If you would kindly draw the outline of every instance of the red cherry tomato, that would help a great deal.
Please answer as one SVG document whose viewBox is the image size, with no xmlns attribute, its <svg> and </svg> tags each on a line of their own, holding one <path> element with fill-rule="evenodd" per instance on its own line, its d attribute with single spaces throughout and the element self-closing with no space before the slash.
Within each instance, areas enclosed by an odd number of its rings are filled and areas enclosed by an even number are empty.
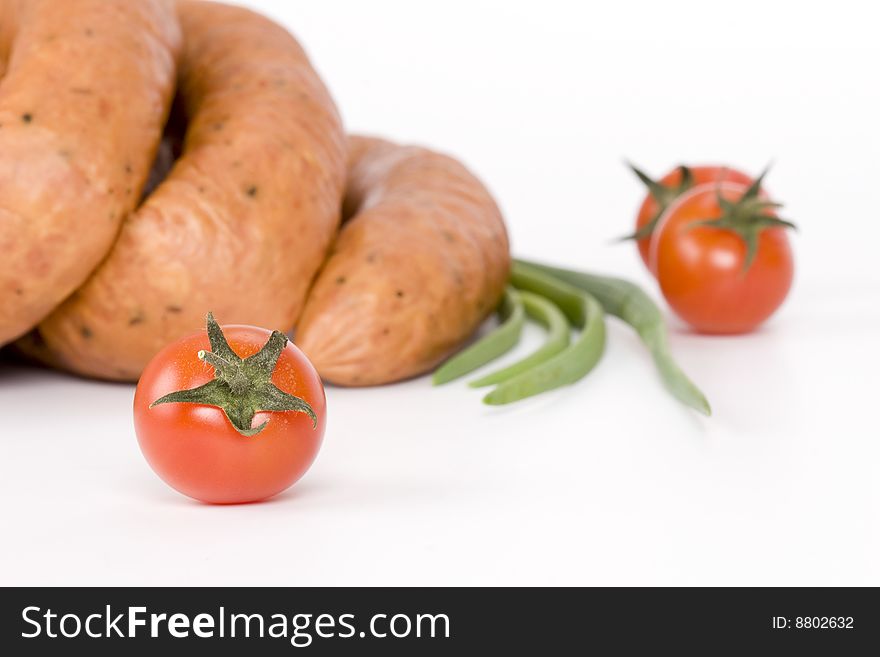
<svg viewBox="0 0 880 657">
<path fill-rule="evenodd" d="M 639 209 L 636 221 L 637 246 L 643 262 L 650 268 L 649 262 L 650 238 L 659 218 L 668 206 L 684 193 L 698 186 L 709 183 L 732 182 L 748 186 L 754 181 L 749 175 L 731 167 L 710 165 L 701 165 L 697 166 L 677 166 L 658 180 L 652 180 L 636 168 L 632 167 L 636 174 L 648 187 L 648 192 Z"/>
<path fill-rule="evenodd" d="M 693 189 L 669 206 L 657 226 L 651 243 L 650 262 L 667 302 L 678 315 L 698 331 L 708 333 L 741 333 L 750 331 L 769 318 L 784 301 L 792 284 L 794 267 L 792 253 L 785 228 L 791 225 L 780 221 L 762 194 L 754 194 L 751 209 L 741 207 L 736 213 L 740 220 L 723 225 L 702 225 L 703 221 L 731 215 L 720 205 L 719 196 L 730 202 L 741 201 L 749 188 L 745 185 L 727 182 L 720 185 L 710 184 Z M 747 238 L 751 236 L 754 246 L 753 256 L 750 262 Z"/>
<path fill-rule="evenodd" d="M 134 402 L 134 420 L 139 445 L 149 464 L 164 481 L 179 492 L 204 502 L 223 504 L 261 501 L 284 491 L 305 473 L 317 455 L 325 429 L 326 404 L 323 386 L 315 369 L 300 350 L 284 338 L 279 344 L 280 353 L 267 381 L 282 392 L 306 402 L 314 413 L 314 420 L 308 413 L 295 410 L 255 412 L 250 429 L 265 424 L 255 435 L 243 435 L 233 424 L 222 408 L 208 404 L 177 402 L 154 404 L 157 400 L 177 391 L 189 391 L 212 382 L 222 389 L 223 381 L 217 383 L 214 369 L 201 359 L 207 350 L 214 348 L 203 331 L 171 343 L 149 363 L 138 384 Z M 222 329 L 231 350 L 243 359 L 258 353 L 273 334 L 265 329 L 233 324 Z"/>
</svg>

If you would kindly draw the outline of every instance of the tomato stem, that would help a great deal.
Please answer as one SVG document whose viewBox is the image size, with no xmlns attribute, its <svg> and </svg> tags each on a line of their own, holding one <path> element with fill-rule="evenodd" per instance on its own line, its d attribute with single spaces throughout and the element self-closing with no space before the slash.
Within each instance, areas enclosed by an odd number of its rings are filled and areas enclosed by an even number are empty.
<svg viewBox="0 0 880 657">
<path fill-rule="evenodd" d="M 717 192 L 717 202 L 723 213 L 720 217 L 696 221 L 689 225 L 688 229 L 700 226 L 709 226 L 737 233 L 745 243 L 747 251 L 743 266 L 743 273 L 748 271 L 756 257 L 761 233 L 770 228 L 797 229 L 796 225 L 790 221 L 778 217 L 773 213 L 784 205 L 760 197 L 760 191 L 765 177 L 769 171 L 768 166 L 737 201 L 732 201 L 723 197 L 721 186 Z"/>
<path fill-rule="evenodd" d="M 619 241 L 638 240 L 646 239 L 652 235 L 660 218 L 670 204 L 693 186 L 693 175 L 690 169 L 684 165 L 679 165 L 680 181 L 677 186 L 665 185 L 651 178 L 643 171 L 631 163 L 627 162 L 629 168 L 647 188 L 650 195 L 657 204 L 657 210 L 650 220 L 633 233 L 620 238 Z"/>
<path fill-rule="evenodd" d="M 306 413 L 312 420 L 313 428 L 317 428 L 317 417 L 311 406 L 304 400 L 279 389 L 270 381 L 281 353 L 289 340 L 281 331 L 274 331 L 259 352 L 243 360 L 232 350 L 212 313 L 208 313 L 205 324 L 212 351 L 203 350 L 197 351 L 197 357 L 215 368 L 215 379 L 196 388 L 173 392 L 154 401 L 149 407 L 167 403 L 189 403 L 215 406 L 222 409 L 232 425 L 240 434 L 250 437 L 261 432 L 268 420 L 256 427 L 252 427 L 254 415 L 260 411 L 290 411 Z"/>
</svg>

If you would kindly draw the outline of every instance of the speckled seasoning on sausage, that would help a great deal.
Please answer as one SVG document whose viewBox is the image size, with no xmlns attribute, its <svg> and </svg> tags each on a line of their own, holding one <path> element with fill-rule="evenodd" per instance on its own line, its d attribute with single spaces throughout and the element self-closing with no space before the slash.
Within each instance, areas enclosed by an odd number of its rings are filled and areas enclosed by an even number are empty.
<svg viewBox="0 0 880 657">
<path fill-rule="evenodd" d="M 500 211 L 488 191 L 462 164 L 451 158 L 423 148 L 401 146 L 377 139 L 354 137 L 350 140 L 349 177 L 344 210 L 349 219 L 342 229 L 332 253 L 310 293 L 295 339 L 312 361 L 324 379 L 337 384 L 353 386 L 382 384 L 411 377 L 429 370 L 462 344 L 496 306 L 502 295 L 510 268 L 509 243 Z"/>
<path fill-rule="evenodd" d="M 29 330 L 84 281 L 108 251 L 125 215 L 134 208 L 149 172 L 173 94 L 180 33 L 173 3 L 169 0 L 0 0 L 0 254 L 0 345 Z"/>
<path fill-rule="evenodd" d="M 168 342 L 201 328 L 208 309 L 224 323 L 244 323 L 277 328 L 292 327 L 303 306 L 305 295 L 338 228 L 345 173 L 346 142 L 336 106 L 295 39 L 280 26 L 248 10 L 214 3 L 182 2 L 179 6 L 184 39 L 178 94 L 187 123 L 182 154 L 166 177 L 125 224 L 106 261 L 80 290 L 42 323 L 22 347 L 63 368 L 94 377 L 123 380 L 136 379 L 150 358 Z"/>
</svg>

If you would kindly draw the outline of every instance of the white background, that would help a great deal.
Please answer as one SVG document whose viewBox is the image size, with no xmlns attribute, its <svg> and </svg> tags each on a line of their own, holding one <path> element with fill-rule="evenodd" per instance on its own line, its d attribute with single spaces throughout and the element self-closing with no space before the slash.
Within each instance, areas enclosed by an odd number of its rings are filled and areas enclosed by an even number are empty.
<svg viewBox="0 0 880 657">
<path fill-rule="evenodd" d="M 506 409 L 488 409 L 461 383 L 433 390 L 426 379 L 374 390 L 328 389 L 330 414 L 325 446 L 313 468 L 297 486 L 268 504 L 210 508 L 183 498 L 156 479 L 138 452 L 131 421 L 132 386 L 97 383 L 0 364 L 0 583 L 5 584 L 348 584 L 413 585 L 442 584 L 880 584 L 880 433 L 877 429 L 880 303 L 878 184 L 880 180 L 880 55 L 870 3 L 548 2 L 353 2 L 250 2 L 288 25 L 307 47 L 353 129 L 431 145 L 462 157 L 492 188 L 506 212 L 515 250 L 520 255 L 631 277 L 657 293 L 630 245 L 611 245 L 610 239 L 629 230 L 643 190 L 621 163 L 629 157 L 657 175 L 678 162 L 725 162 L 756 172 L 773 159 L 768 185 L 802 229 L 793 237 L 799 274 L 790 301 L 763 330 L 747 337 L 713 338 L 691 335 L 673 319 L 673 347 L 681 362 L 714 403 L 715 416 L 705 420 L 677 404 L 661 386 L 646 355 L 627 328 L 614 322 L 605 359 L 587 381 Z M 536 329 L 522 350 L 540 340 Z"/>
</svg>

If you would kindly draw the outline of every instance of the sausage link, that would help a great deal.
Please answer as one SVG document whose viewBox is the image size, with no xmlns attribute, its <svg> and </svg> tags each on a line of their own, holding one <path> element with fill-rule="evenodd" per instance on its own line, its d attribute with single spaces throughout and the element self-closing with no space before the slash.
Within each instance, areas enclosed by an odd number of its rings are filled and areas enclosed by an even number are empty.
<svg viewBox="0 0 880 657">
<path fill-rule="evenodd" d="M 423 148 L 402 146 L 373 138 L 351 137 L 345 213 L 351 217 L 343 227 L 329 259 L 311 291 L 295 339 L 325 379 L 336 384 L 354 386 L 382 384 L 418 375 L 432 368 L 466 340 L 497 305 L 503 293 L 510 268 L 509 243 L 500 211 L 488 191 L 465 167 L 452 158 Z"/>
<path fill-rule="evenodd" d="M 346 143 L 340 119 L 332 99 L 297 42 L 282 27 L 248 10 L 214 3 L 185 1 L 178 5 L 184 40 L 178 94 L 187 122 L 182 154 L 168 175 L 125 224 L 110 255 L 85 286 L 43 322 L 23 347 L 56 365 L 92 377 L 125 380 L 136 379 L 150 358 L 166 343 L 201 328 L 208 309 L 225 323 L 244 323 L 290 329 L 300 314 L 308 288 L 337 230 L 345 171 Z"/>
<path fill-rule="evenodd" d="M 173 2 L 166 0 L 3 0 L 0 4 L 0 186 L 0 346 L 32 328 L 87 278 L 109 249 L 124 217 L 135 207 L 151 166 L 173 94 L 180 32 Z"/>
</svg>

